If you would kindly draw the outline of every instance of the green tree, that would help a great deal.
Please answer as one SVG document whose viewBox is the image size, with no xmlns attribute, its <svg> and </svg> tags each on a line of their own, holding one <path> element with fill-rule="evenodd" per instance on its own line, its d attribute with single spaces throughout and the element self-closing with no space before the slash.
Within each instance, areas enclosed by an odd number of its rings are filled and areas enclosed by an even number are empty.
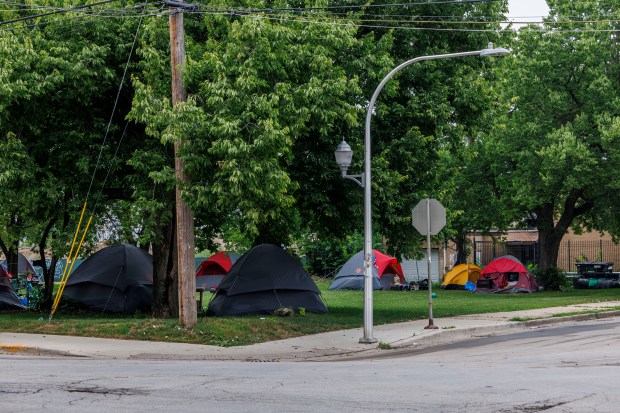
<svg viewBox="0 0 620 413">
<path fill-rule="evenodd" d="M 241 228 L 255 243 L 266 242 L 288 245 L 292 234 L 303 225 L 315 229 L 318 218 L 332 213 L 345 229 L 350 222 L 341 216 L 337 208 L 344 201 L 333 158 L 333 148 L 339 139 L 358 124 L 360 107 L 364 102 L 358 75 L 367 75 L 391 62 L 385 53 L 389 38 L 377 45 L 372 36 L 359 39 L 354 26 L 299 23 L 294 21 L 273 22 L 259 19 L 242 19 L 228 23 L 223 38 L 211 37 L 200 60 L 191 65 L 188 75 L 190 89 L 196 90 L 196 100 L 205 114 L 203 127 L 198 133 L 203 137 L 193 146 L 216 160 L 217 165 L 207 185 L 223 209 L 229 211 L 238 210 Z M 365 67 L 363 73 L 356 73 L 353 68 Z M 319 13 L 319 17 L 333 19 L 328 15 Z M 369 53 L 376 53 L 371 61 Z"/>
<path fill-rule="evenodd" d="M 491 136 L 486 139 L 477 164 L 488 172 L 489 183 L 499 202 L 501 214 L 495 221 L 500 227 L 522 220 L 529 214 L 539 231 L 540 265 L 541 272 L 556 264 L 560 241 L 569 228 L 607 230 L 618 235 L 618 178 L 614 169 L 618 162 L 619 135 L 617 126 L 620 91 L 617 38 L 608 31 L 615 30 L 618 12 L 611 1 L 564 2 L 548 1 L 551 11 L 548 23 L 544 29 L 528 27 L 519 32 L 514 44 L 514 57 L 506 60 L 504 81 L 500 86 L 504 91 L 504 112 Z M 584 21 L 568 25 L 564 23 L 576 19 Z"/>
<path fill-rule="evenodd" d="M 338 139 L 358 123 L 364 99 L 357 76 L 391 64 L 385 52 L 389 37 L 378 45 L 370 35 L 358 40 L 355 27 L 348 25 L 310 24 L 296 21 L 290 13 L 279 21 L 211 15 L 201 18 L 186 19 L 188 59 L 186 77 L 190 98 L 175 111 L 171 110 L 165 90 L 158 89 L 162 76 L 145 70 L 136 83 L 138 91 L 132 116 L 147 125 L 147 131 L 155 138 L 170 142 L 182 136 L 191 143 L 182 155 L 192 180 L 185 193 L 195 212 L 198 237 L 211 240 L 225 226 L 235 225 L 251 244 L 266 242 L 290 246 L 296 235 L 315 227 L 321 216 L 332 214 L 332 228 L 351 228 L 350 219 L 331 203 L 335 200 L 346 200 L 339 190 L 342 185 L 333 161 L 333 149 Z M 155 60 L 160 60 L 158 50 L 144 46 L 144 54 Z M 325 14 L 320 14 L 320 18 L 331 18 Z"/>
<path fill-rule="evenodd" d="M 33 25 L 17 23 L 12 29 L 0 32 L 0 126 L 0 152 L 5 165 L 9 166 L 0 181 L 2 191 L 7 197 L 0 207 L 0 217 L 4 224 L 0 237 L 10 256 L 17 251 L 18 242 L 28 239 L 37 244 L 42 261 L 48 249 L 52 254 L 52 267 L 50 273 L 44 265 L 46 305 L 50 305 L 53 289 L 53 267 L 58 258 L 68 253 L 70 243 L 82 205 L 90 192 L 92 197 L 89 212 L 93 212 L 96 203 L 103 205 L 108 198 L 127 197 L 124 192 L 126 171 L 122 151 L 131 152 L 141 128 L 123 127 L 131 96 L 125 88 L 119 95 L 119 86 L 137 25 L 135 20 L 114 20 L 91 18 L 83 15 L 65 14 L 62 18 L 42 17 Z M 28 14 L 16 5 L 13 11 L 4 10 L 1 15 L 7 19 Z M 125 143 L 115 159 L 113 149 L 124 134 Z M 109 168 L 112 172 L 105 188 L 101 187 Z M 87 241 L 93 241 L 95 234 L 93 230 Z M 114 106 L 118 94 L 119 104 Z"/>
</svg>

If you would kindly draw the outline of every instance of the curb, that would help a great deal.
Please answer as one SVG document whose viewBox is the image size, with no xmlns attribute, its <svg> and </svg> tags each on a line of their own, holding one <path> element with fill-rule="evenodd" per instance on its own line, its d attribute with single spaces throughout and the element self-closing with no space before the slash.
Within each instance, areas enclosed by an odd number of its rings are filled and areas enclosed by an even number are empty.
<svg viewBox="0 0 620 413">
<path fill-rule="evenodd" d="M 566 322 L 587 321 L 617 317 L 620 317 L 620 310 L 598 312 L 580 314 L 565 316 L 549 317 L 524 321 L 509 321 L 502 324 L 472 327 L 459 329 L 451 329 L 441 330 L 437 333 L 432 335 L 417 337 L 413 336 L 409 338 L 399 340 L 389 343 L 395 348 L 400 348 L 414 346 L 424 344 L 443 344 L 458 341 L 465 339 L 504 334 L 531 328 L 549 326 Z"/>
<path fill-rule="evenodd" d="M 504 324 L 500 324 L 463 328 L 447 329 L 439 331 L 438 333 L 426 336 L 413 336 L 409 338 L 398 340 L 389 344 L 395 348 L 402 348 L 423 345 L 442 344 L 459 341 L 471 338 L 504 334 L 525 329 L 524 323 L 520 322 L 507 322 Z"/>
<path fill-rule="evenodd" d="M 615 310 L 611 311 L 606 311 L 591 313 L 578 314 L 574 315 L 553 317 L 545 318 L 541 319 L 529 320 L 522 322 L 526 327 L 536 327 L 556 324 L 564 322 L 573 321 L 588 321 L 592 320 L 616 317 L 620 316 L 620 310 Z"/>
</svg>

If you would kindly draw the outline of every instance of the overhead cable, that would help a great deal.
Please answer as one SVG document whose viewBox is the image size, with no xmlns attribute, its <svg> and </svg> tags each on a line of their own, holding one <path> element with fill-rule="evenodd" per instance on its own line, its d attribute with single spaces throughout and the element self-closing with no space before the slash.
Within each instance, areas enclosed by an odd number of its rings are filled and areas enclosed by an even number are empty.
<svg viewBox="0 0 620 413">
<path fill-rule="evenodd" d="M 73 11 L 109 3 L 113 2 L 118 0 L 104 0 L 99 2 L 78 6 L 61 9 L 56 10 L 45 13 L 30 16 L 26 16 L 14 19 L 2 21 L 0 22 L 0 26 L 12 23 L 30 20 L 55 14 L 62 13 L 72 12 Z"/>
</svg>

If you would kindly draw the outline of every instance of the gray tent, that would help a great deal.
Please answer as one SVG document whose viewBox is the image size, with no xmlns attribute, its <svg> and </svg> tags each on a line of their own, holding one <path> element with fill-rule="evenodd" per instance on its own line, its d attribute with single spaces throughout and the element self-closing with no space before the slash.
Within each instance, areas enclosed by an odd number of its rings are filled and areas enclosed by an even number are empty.
<svg viewBox="0 0 620 413">
<path fill-rule="evenodd" d="M 17 274 L 22 274 L 29 273 L 34 275 L 36 273 L 35 269 L 33 265 L 22 253 L 18 253 L 18 265 Z M 6 260 L 2 260 L 2 263 L 6 265 Z"/>
<path fill-rule="evenodd" d="M 102 249 L 84 260 L 77 269 L 72 272 L 68 280 L 64 291 L 64 295 L 93 309 L 111 312 L 122 312 L 128 314 L 134 313 L 138 309 L 149 309 L 152 302 L 152 289 L 153 285 L 152 266 L 152 256 L 143 250 L 134 246 L 125 244 L 119 244 Z"/>
<path fill-rule="evenodd" d="M 373 250 L 373 275 L 372 280 L 374 289 L 390 290 L 394 282 L 394 278 L 398 277 L 400 284 L 404 285 L 406 281 L 400 264 L 396 258 L 383 254 L 376 250 Z M 362 250 L 349 259 L 338 272 L 328 290 L 340 290 L 344 289 L 357 290 L 363 290 L 364 286 L 364 251 Z"/>
<path fill-rule="evenodd" d="M 14 289 L 10 281 L 8 272 L 0 264 L 0 310 L 25 309 L 25 305 L 21 302 Z"/>
</svg>

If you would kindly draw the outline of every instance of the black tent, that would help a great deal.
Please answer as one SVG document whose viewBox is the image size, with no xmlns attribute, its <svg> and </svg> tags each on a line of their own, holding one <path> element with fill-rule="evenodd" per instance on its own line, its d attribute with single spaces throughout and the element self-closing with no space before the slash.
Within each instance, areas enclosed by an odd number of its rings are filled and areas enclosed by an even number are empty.
<svg viewBox="0 0 620 413">
<path fill-rule="evenodd" d="M 8 272 L 0 264 L 0 310 L 26 309 L 25 305 L 21 302 L 14 289 L 10 281 Z"/>
<path fill-rule="evenodd" d="M 327 309 L 320 297 L 320 291 L 302 265 L 281 248 L 270 244 L 261 244 L 253 248 L 238 259 L 221 282 L 215 294 L 208 307 L 208 313 L 216 315 L 238 315 L 258 313 L 269 314 L 282 307 L 290 307 L 296 310 L 303 308 L 308 312 L 327 313 Z"/>
<path fill-rule="evenodd" d="M 130 314 L 139 309 L 149 309 L 151 305 L 153 281 L 152 272 L 152 256 L 143 250 L 134 246 L 125 244 L 120 244 L 107 247 L 90 256 L 75 269 L 69 277 L 64 291 L 64 295 L 91 308 L 104 311 Z"/>
</svg>

